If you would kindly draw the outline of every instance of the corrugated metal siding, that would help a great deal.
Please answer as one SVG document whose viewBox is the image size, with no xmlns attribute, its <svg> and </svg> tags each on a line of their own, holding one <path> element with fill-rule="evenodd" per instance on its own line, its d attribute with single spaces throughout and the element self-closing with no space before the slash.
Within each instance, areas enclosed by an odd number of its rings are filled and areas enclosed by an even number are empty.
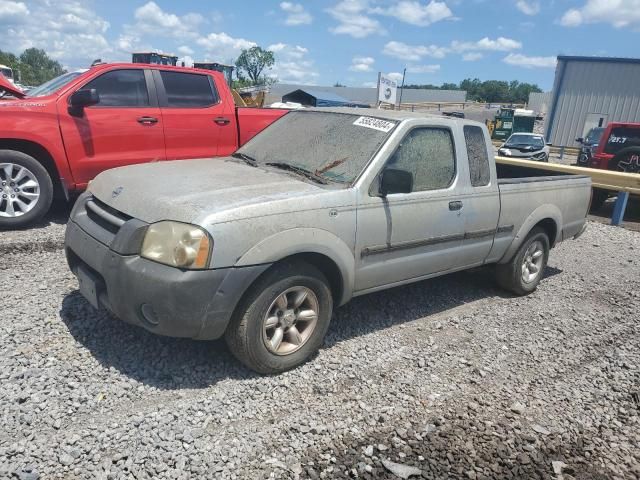
<svg viewBox="0 0 640 480">
<path fill-rule="evenodd" d="M 376 103 L 377 88 L 335 87 L 310 86 L 291 84 L 274 84 L 270 89 L 266 96 L 266 103 L 280 102 L 283 95 L 299 89 L 308 89 L 336 94 L 351 101 L 370 104 L 372 105 Z M 466 91 L 444 90 L 427 90 L 405 89 L 402 96 L 402 103 L 441 102 L 464 102 L 466 99 Z"/>
<path fill-rule="evenodd" d="M 537 113 L 542 114 L 546 114 L 550 107 L 552 96 L 552 92 L 533 92 L 530 93 L 527 108 L 532 110 Z"/>
<path fill-rule="evenodd" d="M 552 101 L 557 104 L 550 106 L 549 118 L 552 123 L 547 135 L 551 143 L 558 146 L 577 146 L 575 139 L 582 135 L 587 115 L 592 113 L 607 114 L 609 122 L 640 122 L 640 63 L 634 62 L 626 63 L 620 62 L 567 60 L 559 59 L 554 86 Z"/>
</svg>

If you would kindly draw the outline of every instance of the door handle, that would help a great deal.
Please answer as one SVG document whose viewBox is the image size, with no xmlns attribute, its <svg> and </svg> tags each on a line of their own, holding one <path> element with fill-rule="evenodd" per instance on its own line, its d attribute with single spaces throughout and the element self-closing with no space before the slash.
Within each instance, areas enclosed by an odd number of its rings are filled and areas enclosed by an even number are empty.
<svg viewBox="0 0 640 480">
<path fill-rule="evenodd" d="M 449 203 L 449 210 L 452 211 L 458 211 L 462 209 L 463 207 L 463 202 L 461 201 L 452 201 L 450 202 Z"/>
<path fill-rule="evenodd" d="M 138 123 L 145 125 L 150 125 L 154 124 L 158 122 L 158 119 L 154 117 L 146 116 L 142 116 L 144 117 L 140 117 L 137 119 Z"/>
<path fill-rule="evenodd" d="M 226 125 L 230 123 L 230 121 L 228 118 L 222 117 L 218 117 L 213 120 L 216 124 L 223 126 Z"/>
</svg>

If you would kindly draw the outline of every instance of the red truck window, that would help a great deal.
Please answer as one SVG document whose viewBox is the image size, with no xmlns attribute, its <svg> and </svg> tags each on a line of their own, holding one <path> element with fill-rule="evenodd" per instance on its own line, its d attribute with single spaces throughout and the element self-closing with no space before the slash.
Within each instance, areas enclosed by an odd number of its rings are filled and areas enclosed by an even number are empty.
<svg viewBox="0 0 640 480">
<path fill-rule="evenodd" d="M 164 86 L 167 98 L 167 107 L 182 108 L 205 108 L 218 103 L 218 96 L 208 75 L 195 74 L 169 71 L 161 71 L 160 73 Z"/>
<path fill-rule="evenodd" d="M 140 69 L 123 69 L 110 71 L 93 80 L 84 86 L 83 89 L 96 89 L 100 97 L 100 101 L 98 106 L 115 107 L 146 107 L 150 105 L 149 96 L 144 75 L 144 71 Z"/>
<path fill-rule="evenodd" d="M 636 147 L 640 146 L 640 126 L 636 127 L 616 127 L 612 128 L 611 133 L 604 148 L 604 152 L 610 154 L 614 155 L 621 150 L 628 147 Z"/>
</svg>

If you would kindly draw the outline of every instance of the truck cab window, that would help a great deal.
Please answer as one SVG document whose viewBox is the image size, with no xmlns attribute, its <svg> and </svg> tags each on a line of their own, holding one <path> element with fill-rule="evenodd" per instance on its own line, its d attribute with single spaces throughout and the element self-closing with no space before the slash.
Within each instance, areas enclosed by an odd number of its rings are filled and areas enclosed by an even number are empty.
<svg viewBox="0 0 640 480">
<path fill-rule="evenodd" d="M 167 98 L 167 106 L 178 108 L 204 108 L 218 103 L 218 95 L 212 87 L 209 76 L 205 75 L 170 71 L 161 71 L 160 73 L 164 86 Z"/>
<path fill-rule="evenodd" d="M 96 89 L 100 97 L 100 101 L 98 106 L 115 107 L 145 107 L 150 105 L 149 96 L 144 75 L 144 71 L 140 69 L 124 69 L 110 71 L 93 80 L 84 86 L 83 89 Z"/>
<path fill-rule="evenodd" d="M 480 127 L 469 125 L 463 127 L 469 164 L 471 185 L 475 187 L 485 186 L 489 184 L 490 180 L 490 175 L 489 160 L 487 152 L 487 147 L 483 131 Z"/>
<path fill-rule="evenodd" d="M 443 128 L 415 128 L 408 133 L 388 162 L 388 166 L 405 170 L 411 172 L 414 177 L 413 192 L 448 188 L 451 184 L 455 177 L 456 169 L 453 141 L 450 130 Z"/>
</svg>

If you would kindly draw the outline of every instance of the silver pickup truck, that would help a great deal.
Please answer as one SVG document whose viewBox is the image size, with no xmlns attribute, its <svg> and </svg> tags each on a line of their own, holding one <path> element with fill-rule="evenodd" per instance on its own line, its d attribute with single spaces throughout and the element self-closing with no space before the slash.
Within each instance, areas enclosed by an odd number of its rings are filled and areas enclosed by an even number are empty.
<svg viewBox="0 0 640 480">
<path fill-rule="evenodd" d="M 518 295 L 530 294 L 541 281 L 551 247 L 584 231 L 590 196 L 590 178 L 570 175 L 545 177 L 535 171 L 496 165 L 486 126 L 475 122 L 400 112 L 354 109 L 291 111 L 228 158 L 155 163 L 114 169 L 100 174 L 75 204 L 66 232 L 66 253 L 70 267 L 79 280 L 80 291 L 94 307 L 104 307 L 123 320 L 162 335 L 208 339 L 225 337 L 234 355 L 250 368 L 263 373 L 281 372 L 301 364 L 320 348 L 334 309 L 356 296 L 469 268 L 495 263 L 498 283 Z"/>
</svg>

